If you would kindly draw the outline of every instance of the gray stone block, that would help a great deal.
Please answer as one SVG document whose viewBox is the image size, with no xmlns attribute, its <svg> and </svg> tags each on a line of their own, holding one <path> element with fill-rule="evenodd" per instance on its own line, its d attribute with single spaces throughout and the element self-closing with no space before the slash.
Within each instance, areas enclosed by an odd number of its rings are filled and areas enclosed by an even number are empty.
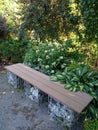
<svg viewBox="0 0 98 130">
<path fill-rule="evenodd" d="M 24 81 L 19 77 L 12 73 L 13 72 L 8 71 L 7 74 L 8 83 L 12 85 L 13 85 L 14 88 L 23 88 L 23 85 Z"/>
<path fill-rule="evenodd" d="M 39 104 L 45 101 L 46 100 L 48 100 L 48 95 L 43 92 L 42 91 L 38 89 L 34 86 L 25 81 L 24 80 L 24 85 L 25 95 L 35 102 Z"/>
<path fill-rule="evenodd" d="M 62 104 L 59 102 L 50 97 L 49 96 L 49 100 L 48 107 L 49 113 L 51 117 L 52 118 L 58 120 L 59 120 L 64 124 L 66 124 L 66 126 L 70 127 L 76 122 L 78 118 L 78 114 L 67 106 Z"/>
</svg>

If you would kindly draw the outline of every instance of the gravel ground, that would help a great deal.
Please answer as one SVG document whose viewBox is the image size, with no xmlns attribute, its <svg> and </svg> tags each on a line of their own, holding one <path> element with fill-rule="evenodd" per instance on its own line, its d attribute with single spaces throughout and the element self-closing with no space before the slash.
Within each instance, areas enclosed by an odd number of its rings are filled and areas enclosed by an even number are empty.
<svg viewBox="0 0 98 130">
<path fill-rule="evenodd" d="M 12 86 L 7 83 L 6 75 L 6 71 L 1 71 L 0 74 L 0 130 L 64 130 L 64 128 L 57 122 L 53 120 L 51 120 L 50 116 L 48 114 L 47 110 L 47 106 L 44 104 L 43 104 L 40 106 L 39 106 L 35 103 L 29 99 L 25 96 L 23 91 L 17 90 L 15 90 Z"/>
</svg>

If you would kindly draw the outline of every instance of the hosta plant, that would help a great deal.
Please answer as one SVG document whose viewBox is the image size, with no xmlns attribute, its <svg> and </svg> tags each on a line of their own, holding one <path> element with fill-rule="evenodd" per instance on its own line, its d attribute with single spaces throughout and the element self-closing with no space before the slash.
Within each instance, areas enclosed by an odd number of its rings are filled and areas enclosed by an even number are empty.
<svg viewBox="0 0 98 130">
<path fill-rule="evenodd" d="M 96 72 L 88 67 L 87 65 L 80 65 L 76 67 L 66 67 L 64 71 L 62 72 L 57 72 L 53 77 L 52 75 L 51 79 L 56 81 L 58 80 L 65 84 L 65 86 L 64 84 L 65 89 L 69 89 L 70 91 L 74 91 L 74 92 L 78 91 L 82 91 L 87 93 L 91 95 L 93 98 L 93 100 L 87 108 L 83 113 L 84 116 L 85 114 L 85 118 L 96 118 L 94 117 L 98 118 L 98 72 Z"/>
</svg>

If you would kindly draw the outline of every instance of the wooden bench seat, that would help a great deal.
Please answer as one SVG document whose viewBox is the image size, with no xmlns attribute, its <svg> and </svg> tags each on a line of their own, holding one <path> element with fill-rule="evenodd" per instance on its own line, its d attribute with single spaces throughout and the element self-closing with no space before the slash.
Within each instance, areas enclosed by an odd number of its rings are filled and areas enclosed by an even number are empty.
<svg viewBox="0 0 98 130">
<path fill-rule="evenodd" d="M 66 105 L 78 113 L 81 113 L 85 108 L 92 100 L 92 97 L 89 95 L 83 92 L 70 92 L 70 91 L 65 89 L 63 85 L 58 82 L 54 82 L 50 80 L 50 77 L 44 74 L 29 67 L 23 64 L 19 63 L 18 64 L 10 65 L 5 67 L 7 70 L 13 73 L 19 77 L 26 81 L 32 85 L 33 85 L 40 90 L 47 94 L 51 97 L 55 99 L 65 105 Z"/>
</svg>

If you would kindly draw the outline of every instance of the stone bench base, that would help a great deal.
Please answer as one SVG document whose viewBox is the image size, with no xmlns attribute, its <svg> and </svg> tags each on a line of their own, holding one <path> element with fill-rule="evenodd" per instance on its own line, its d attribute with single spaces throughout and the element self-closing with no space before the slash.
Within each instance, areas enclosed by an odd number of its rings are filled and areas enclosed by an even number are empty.
<svg viewBox="0 0 98 130">
<path fill-rule="evenodd" d="M 62 104 L 59 102 L 50 97 L 49 98 L 48 106 L 49 110 L 49 113 L 51 117 L 57 120 L 59 120 L 64 123 L 66 123 L 67 126 L 71 126 L 75 121 L 77 118 L 76 116 L 77 114 L 67 106 Z"/>
<path fill-rule="evenodd" d="M 13 85 L 14 88 L 19 88 L 20 89 L 24 88 L 23 83 L 24 85 L 24 80 L 23 80 L 14 74 L 8 71 L 7 74 L 8 83 L 12 85 Z"/>
<path fill-rule="evenodd" d="M 43 92 L 35 87 L 36 86 L 33 86 L 27 82 L 25 81 L 24 80 L 24 85 L 25 95 L 35 102 L 39 104 L 45 101 L 46 100 L 48 100 L 48 95 Z"/>
<path fill-rule="evenodd" d="M 25 92 L 25 95 L 35 102 L 40 104 L 45 101 L 47 101 L 48 105 L 48 111 L 50 115 L 51 118 L 54 119 L 58 120 L 59 122 L 59 120 L 64 123 L 71 128 L 70 129 L 71 130 L 75 130 L 72 128 L 75 123 L 76 121 L 77 123 L 77 120 L 79 116 L 79 115 L 67 106 L 62 104 L 54 99 L 50 97 L 46 94 L 38 89 L 34 86 L 33 86 L 27 82 L 23 80 L 17 76 L 10 72 L 7 72 L 8 83 L 12 84 L 14 87 L 15 88 L 24 88 Z M 74 128 L 77 130 L 76 128 L 76 127 Z M 80 130 L 82 130 L 81 128 Z"/>
</svg>

